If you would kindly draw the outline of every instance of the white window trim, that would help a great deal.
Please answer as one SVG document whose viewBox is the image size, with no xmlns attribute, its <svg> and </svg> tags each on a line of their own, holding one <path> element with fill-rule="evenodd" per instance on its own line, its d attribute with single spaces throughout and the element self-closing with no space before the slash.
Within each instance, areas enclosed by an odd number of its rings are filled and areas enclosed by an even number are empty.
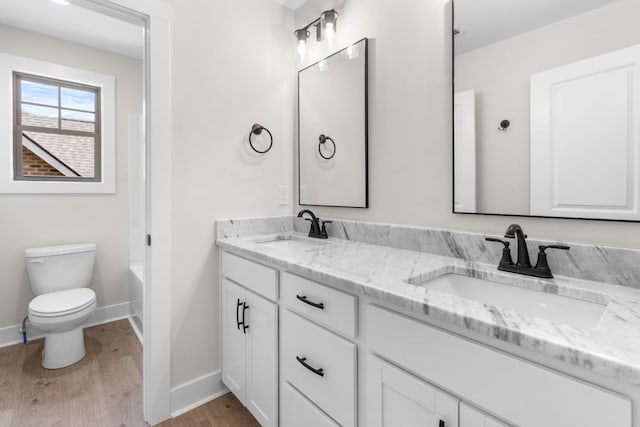
<svg viewBox="0 0 640 427">
<path fill-rule="evenodd" d="M 115 118 L 115 77 L 113 76 L 13 55 L 0 52 L 0 193 L 51 194 L 60 193 L 83 194 L 103 193 L 116 193 L 116 141 Z M 40 180 L 30 181 L 14 180 L 13 143 L 13 72 L 19 72 L 62 80 L 75 82 L 101 88 L 102 119 L 101 138 L 102 153 L 101 160 L 102 172 L 101 181 L 97 182 L 62 181 L 50 181 Z"/>
</svg>

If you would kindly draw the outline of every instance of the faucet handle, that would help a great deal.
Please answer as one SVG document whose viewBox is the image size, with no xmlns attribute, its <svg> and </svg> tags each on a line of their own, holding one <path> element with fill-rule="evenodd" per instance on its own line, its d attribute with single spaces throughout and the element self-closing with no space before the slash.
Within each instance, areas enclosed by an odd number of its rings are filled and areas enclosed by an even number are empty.
<svg viewBox="0 0 640 427">
<path fill-rule="evenodd" d="M 486 237 L 485 240 L 490 242 L 494 242 L 501 243 L 504 245 L 502 253 L 502 257 L 499 263 L 499 266 L 504 266 L 508 265 L 511 266 L 514 264 L 511 255 L 510 246 L 510 242 L 499 239 L 498 238 Z"/>
<path fill-rule="evenodd" d="M 547 249 L 552 249 L 569 250 L 571 247 L 564 245 L 539 245 L 539 250 L 538 259 L 534 269 L 540 272 L 540 277 L 547 278 L 554 278 L 550 268 L 545 251 Z"/>
<path fill-rule="evenodd" d="M 540 245 L 539 247 L 540 253 L 542 253 L 544 254 L 546 249 L 552 249 L 569 250 L 570 248 L 570 246 L 564 245 L 557 245 L 551 244 L 553 245 Z"/>
<path fill-rule="evenodd" d="M 503 244 L 505 248 L 509 248 L 510 244 L 510 242 L 499 239 L 498 238 L 486 237 L 485 240 L 487 241 L 501 243 Z"/>
</svg>

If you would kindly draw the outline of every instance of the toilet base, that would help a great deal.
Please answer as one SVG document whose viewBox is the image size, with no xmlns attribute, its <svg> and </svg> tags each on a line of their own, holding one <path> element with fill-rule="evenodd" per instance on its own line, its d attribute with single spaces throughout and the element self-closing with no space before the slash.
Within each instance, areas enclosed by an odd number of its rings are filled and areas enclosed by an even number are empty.
<svg viewBox="0 0 640 427">
<path fill-rule="evenodd" d="M 42 366 L 46 369 L 60 369 L 71 365 L 83 359 L 86 353 L 84 343 L 83 328 L 80 326 L 67 332 L 55 333 L 48 333 L 45 337 L 42 361 Z"/>
</svg>

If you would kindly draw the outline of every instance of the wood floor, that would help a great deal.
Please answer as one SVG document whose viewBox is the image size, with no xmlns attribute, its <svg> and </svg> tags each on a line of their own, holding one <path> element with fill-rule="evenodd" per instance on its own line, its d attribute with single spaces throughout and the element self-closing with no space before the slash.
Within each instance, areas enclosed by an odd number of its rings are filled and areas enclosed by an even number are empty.
<svg viewBox="0 0 640 427">
<path fill-rule="evenodd" d="M 143 419 L 142 406 L 142 349 L 127 319 L 85 329 L 85 342 L 87 354 L 81 362 L 67 368 L 56 370 L 45 370 L 41 365 L 42 339 L 22 345 L 0 348 L 0 427 L 148 427 Z M 186 427 L 259 426 L 248 412 L 232 395 L 228 394 L 177 418 L 161 423 L 162 427 Z"/>
</svg>

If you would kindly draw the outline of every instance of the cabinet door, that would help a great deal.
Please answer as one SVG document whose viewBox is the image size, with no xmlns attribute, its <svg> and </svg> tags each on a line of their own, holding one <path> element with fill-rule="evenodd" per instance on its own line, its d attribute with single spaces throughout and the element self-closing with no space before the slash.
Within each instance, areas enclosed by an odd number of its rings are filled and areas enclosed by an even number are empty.
<svg viewBox="0 0 640 427">
<path fill-rule="evenodd" d="M 242 326 L 238 327 L 238 322 L 242 320 L 243 303 L 245 302 L 245 290 L 227 279 L 223 279 L 222 286 L 222 379 L 224 383 L 229 389 L 242 403 L 246 405 L 246 398 L 245 355 L 246 351 L 245 344 L 245 335 Z"/>
<path fill-rule="evenodd" d="M 246 335 L 247 400 L 245 405 L 262 426 L 277 426 L 278 390 L 278 312 L 277 305 L 249 291 L 246 291 L 247 308 L 244 317 L 245 326 L 247 326 Z"/>
<path fill-rule="evenodd" d="M 463 402 L 460 405 L 460 427 L 508 427 L 508 425 L 498 421 L 479 410 Z"/>
<path fill-rule="evenodd" d="M 368 426 L 373 427 L 458 427 L 458 408 L 459 400 L 430 385 L 418 378 L 372 355 L 368 360 L 369 367 L 367 412 Z"/>
</svg>

